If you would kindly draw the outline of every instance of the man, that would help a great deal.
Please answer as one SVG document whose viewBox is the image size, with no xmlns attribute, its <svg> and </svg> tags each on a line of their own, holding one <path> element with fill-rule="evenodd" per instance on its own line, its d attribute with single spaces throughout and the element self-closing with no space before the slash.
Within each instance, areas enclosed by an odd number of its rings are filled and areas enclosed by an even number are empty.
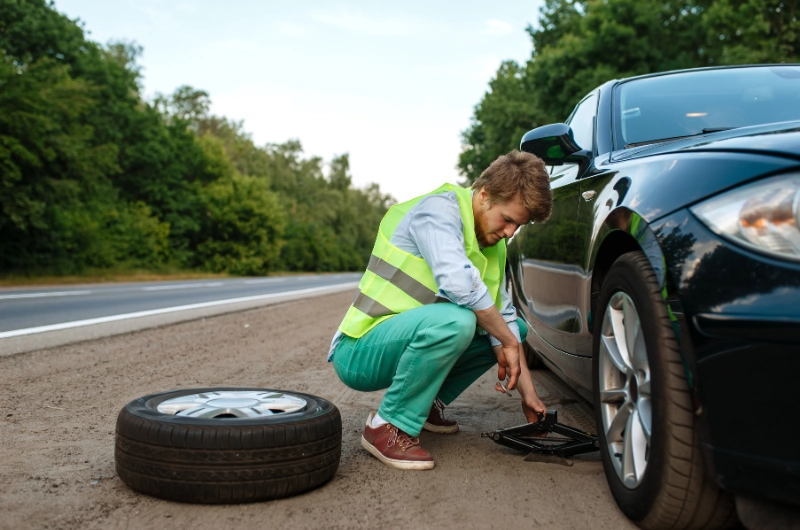
<svg viewBox="0 0 800 530">
<path fill-rule="evenodd" d="M 524 414 L 530 423 L 547 410 L 537 396 L 521 345 L 528 330 L 518 317 L 504 286 L 506 242 L 522 224 L 547 220 L 552 208 L 552 194 L 544 162 L 531 154 L 514 151 L 495 160 L 473 185 L 471 190 L 447 184 L 427 195 L 393 206 L 382 220 L 368 267 L 359 285 L 359 292 L 333 339 L 328 358 L 340 379 L 348 386 L 361 392 L 388 389 L 377 412 L 368 416 L 361 443 L 364 448 L 388 466 L 401 469 L 433 469 L 434 458 L 419 445 L 418 435 L 422 429 L 443 433 L 457 432 L 457 423 L 444 417 L 444 408 L 497 362 L 499 379 L 509 378 L 508 389 L 519 388 Z"/>
</svg>

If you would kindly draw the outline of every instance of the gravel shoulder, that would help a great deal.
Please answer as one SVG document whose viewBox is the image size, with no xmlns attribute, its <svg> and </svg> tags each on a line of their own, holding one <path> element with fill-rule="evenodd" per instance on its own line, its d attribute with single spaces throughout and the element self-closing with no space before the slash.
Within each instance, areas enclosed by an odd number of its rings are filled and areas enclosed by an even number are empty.
<svg viewBox="0 0 800 530">
<path fill-rule="evenodd" d="M 449 407 L 448 414 L 458 419 L 462 430 L 454 435 L 421 434 L 422 444 L 436 457 L 436 469 L 423 472 L 405 472 L 387 469 L 360 447 L 359 440 L 368 411 L 376 409 L 383 393 L 358 393 L 342 385 L 325 359 L 330 340 L 353 296 L 350 292 L 317 297 L 0 358 L 0 528 L 127 529 L 166 527 L 223 528 L 351 528 L 450 527 L 635 528 L 621 513 L 610 496 L 598 454 L 575 458 L 573 466 L 523 461 L 524 455 L 480 438 L 480 433 L 525 422 L 517 400 L 495 392 L 491 370 Z M 133 492 L 117 478 L 114 469 L 114 427 L 117 414 L 124 404 L 141 396 L 162 390 L 225 385 L 254 386 L 299 391 L 326 397 L 338 406 L 343 416 L 343 448 L 341 464 L 335 478 L 320 489 L 291 498 L 254 504 L 222 506 L 189 505 L 163 501 Z M 583 401 L 545 369 L 533 373 L 541 397 L 549 407 L 559 409 L 559 421 L 592 430 L 591 412 Z"/>
</svg>

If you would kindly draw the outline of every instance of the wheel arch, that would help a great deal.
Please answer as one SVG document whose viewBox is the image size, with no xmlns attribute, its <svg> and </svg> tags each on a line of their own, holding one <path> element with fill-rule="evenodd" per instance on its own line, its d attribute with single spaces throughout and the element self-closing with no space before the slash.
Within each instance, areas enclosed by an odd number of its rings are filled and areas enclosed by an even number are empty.
<svg viewBox="0 0 800 530">
<path fill-rule="evenodd" d="M 694 386 L 694 376 L 691 362 L 686 349 L 686 341 L 681 338 L 688 330 L 679 322 L 669 300 L 678 298 L 669 284 L 666 266 L 667 262 L 660 244 L 658 235 L 640 214 L 627 208 L 622 207 L 616 209 L 609 214 L 596 232 L 597 236 L 593 238 L 588 270 L 591 271 L 589 316 L 598 314 L 597 302 L 604 279 L 615 261 L 626 252 L 641 251 L 647 259 L 656 275 L 671 320 L 683 363 L 687 381 L 691 390 Z M 590 320 L 590 329 L 594 330 L 594 322 Z"/>
<path fill-rule="evenodd" d="M 591 301 L 590 314 L 597 314 L 597 309 L 596 304 L 603 281 L 614 262 L 625 253 L 642 249 L 630 234 L 620 230 L 611 230 L 602 241 L 596 251 L 592 265 L 591 288 Z"/>
<path fill-rule="evenodd" d="M 634 211 L 627 208 L 622 207 L 614 210 L 607 216 L 595 232 L 597 236 L 593 237 L 588 266 L 591 276 L 591 305 L 590 310 L 593 314 L 596 310 L 595 305 L 603 280 L 616 259 L 628 252 L 635 251 L 642 251 L 645 255 L 657 276 L 661 288 L 665 288 L 666 274 L 666 261 L 659 243 L 657 235 L 641 215 Z"/>
</svg>

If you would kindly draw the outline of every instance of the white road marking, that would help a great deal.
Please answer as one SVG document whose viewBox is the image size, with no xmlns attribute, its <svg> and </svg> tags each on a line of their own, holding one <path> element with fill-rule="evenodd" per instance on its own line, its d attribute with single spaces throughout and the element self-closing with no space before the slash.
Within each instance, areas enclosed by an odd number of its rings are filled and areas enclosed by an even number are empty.
<svg viewBox="0 0 800 530">
<path fill-rule="evenodd" d="M 246 284 L 258 284 L 265 283 L 282 282 L 286 280 L 286 278 L 267 278 L 269 279 L 265 279 L 249 280 L 243 282 Z"/>
<path fill-rule="evenodd" d="M 204 283 L 182 284 L 161 286 L 157 286 L 143 287 L 142 290 L 147 291 L 158 291 L 163 290 L 184 289 L 188 288 L 209 287 L 217 287 L 225 284 L 222 282 L 215 282 L 211 283 Z"/>
<path fill-rule="evenodd" d="M 57 296 L 65 296 L 84 295 L 89 294 L 93 291 L 83 290 L 85 291 L 73 291 L 55 292 L 33 293 L 10 295 L 0 295 L 0 299 L 7 299 L 30 298 Z"/>
<path fill-rule="evenodd" d="M 338 287 L 344 288 L 356 288 L 359 282 L 352 282 L 342 284 L 296 290 L 284 291 L 283 292 L 207 302 L 124 314 L 115 315 L 51 325 L 0 332 L 0 339 L 18 336 L 66 329 L 90 325 L 143 317 L 173 312 L 204 308 L 219 305 L 260 300 L 295 294 L 306 294 Z"/>
</svg>

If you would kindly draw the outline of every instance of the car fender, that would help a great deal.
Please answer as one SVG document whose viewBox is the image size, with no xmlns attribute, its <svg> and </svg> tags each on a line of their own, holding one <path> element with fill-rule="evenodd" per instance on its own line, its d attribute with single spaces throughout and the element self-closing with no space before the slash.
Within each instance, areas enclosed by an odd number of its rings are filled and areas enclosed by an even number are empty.
<svg viewBox="0 0 800 530">
<path fill-rule="evenodd" d="M 595 173 L 586 176 L 586 190 L 593 189 L 598 192 L 595 209 L 610 206 L 608 216 L 621 206 L 636 212 L 650 224 L 662 217 L 724 191 L 752 180 L 798 167 L 798 160 L 767 154 L 726 151 L 707 151 L 703 152 L 670 152 L 635 158 L 616 163 L 598 159 Z M 605 174 L 614 176 L 609 180 L 602 178 Z M 606 223 L 595 215 L 595 222 Z M 592 233 L 599 234 L 597 225 Z M 620 185 L 626 179 L 627 187 Z"/>
<path fill-rule="evenodd" d="M 666 266 L 667 261 L 660 243 L 659 235 L 639 213 L 623 206 L 612 210 L 606 218 L 598 225 L 596 234 L 591 243 L 590 269 L 591 275 L 591 305 L 588 313 L 590 329 L 593 325 L 592 315 L 597 313 L 598 308 L 594 307 L 605 275 L 619 256 L 632 251 L 641 251 L 646 257 L 656 276 L 668 313 L 680 352 L 687 381 L 691 390 L 695 378 L 688 338 L 688 329 L 683 321 L 683 315 L 678 297 L 669 282 Z"/>
</svg>

